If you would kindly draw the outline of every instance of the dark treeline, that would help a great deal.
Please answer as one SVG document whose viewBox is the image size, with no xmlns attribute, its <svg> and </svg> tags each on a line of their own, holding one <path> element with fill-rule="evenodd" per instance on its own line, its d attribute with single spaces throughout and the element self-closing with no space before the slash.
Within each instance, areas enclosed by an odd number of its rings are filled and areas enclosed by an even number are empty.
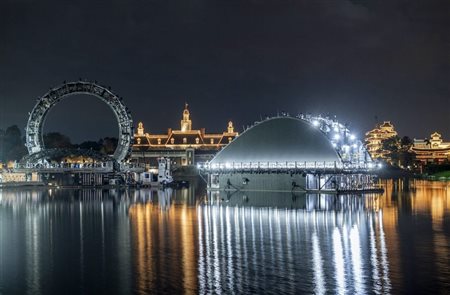
<svg viewBox="0 0 450 295">
<path fill-rule="evenodd" d="M 6 130 L 0 129 L 0 160 L 3 164 L 9 161 L 16 161 L 20 160 L 23 156 L 27 154 L 28 152 L 25 146 L 25 139 L 22 135 L 20 128 L 16 124 L 7 128 Z"/>
<path fill-rule="evenodd" d="M 388 152 L 387 156 L 390 160 L 390 164 L 396 167 L 401 167 L 401 168 L 410 170 L 414 168 L 415 164 L 417 164 L 415 153 L 410 150 L 413 144 L 413 140 L 410 137 L 406 136 L 401 137 L 397 136 L 393 136 L 382 141 L 382 149 Z"/>
<path fill-rule="evenodd" d="M 101 139 L 97 141 L 86 141 L 79 144 L 72 144 L 70 138 L 63 134 L 56 132 L 51 132 L 44 135 L 44 144 L 46 148 L 70 148 L 81 149 L 94 150 L 104 154 L 113 154 L 116 148 L 118 143 L 118 139 L 113 137 L 106 137 Z"/>
<path fill-rule="evenodd" d="M 56 132 L 49 132 L 43 136 L 45 148 L 57 148 L 80 149 L 94 150 L 104 154 L 113 154 L 117 146 L 118 140 L 117 138 L 110 137 L 106 137 L 96 141 L 86 141 L 79 144 L 72 144 L 70 138 L 63 134 Z M 27 151 L 25 145 L 25 138 L 20 129 L 16 124 L 7 128 L 6 130 L 0 129 L 0 162 L 6 163 L 10 161 L 18 161 L 29 152 Z"/>
</svg>

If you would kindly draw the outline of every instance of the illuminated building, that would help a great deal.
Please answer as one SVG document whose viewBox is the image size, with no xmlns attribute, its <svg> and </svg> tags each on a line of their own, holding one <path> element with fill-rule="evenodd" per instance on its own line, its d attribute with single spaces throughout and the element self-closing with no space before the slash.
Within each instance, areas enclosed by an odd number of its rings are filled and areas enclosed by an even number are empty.
<svg viewBox="0 0 450 295">
<path fill-rule="evenodd" d="M 373 159 L 381 158 L 382 159 L 386 159 L 387 155 L 390 152 L 383 150 L 382 145 L 383 140 L 393 137 L 398 135 L 394 128 L 393 124 L 389 121 L 385 121 L 381 124 L 380 124 L 374 129 L 366 133 L 366 139 L 365 137 L 366 147 L 367 151 L 369 152 Z"/>
<path fill-rule="evenodd" d="M 434 132 L 430 137 L 430 139 L 414 139 L 413 145 L 411 149 L 416 155 L 416 159 L 420 161 L 424 164 L 431 163 L 439 163 L 448 162 L 450 159 L 450 142 L 444 142 L 440 133 Z"/>
<path fill-rule="evenodd" d="M 372 189 L 372 173 L 377 166 L 372 160 L 361 142 L 342 124 L 335 120 L 319 117 L 299 117 L 279 116 L 259 122 L 245 131 L 216 155 L 212 160 L 206 163 L 198 163 L 199 169 L 208 173 L 208 184 L 210 189 L 231 191 L 248 190 L 291 191 L 295 190 L 304 191 L 334 191 L 367 190 Z"/>
<path fill-rule="evenodd" d="M 197 129 L 192 129 L 192 122 L 187 104 L 186 103 L 180 123 L 180 129 L 175 129 L 169 128 L 167 134 L 151 134 L 145 132 L 143 123 L 139 121 L 137 131 L 134 135 L 134 142 L 132 154 L 132 161 L 140 163 L 144 163 L 155 166 L 157 157 L 167 157 L 171 158 L 175 165 L 187 166 L 188 165 L 193 165 L 198 161 L 206 161 L 210 159 L 222 148 L 232 141 L 239 135 L 234 130 L 233 122 L 228 122 L 227 130 L 221 133 L 206 133 L 205 128 Z"/>
</svg>

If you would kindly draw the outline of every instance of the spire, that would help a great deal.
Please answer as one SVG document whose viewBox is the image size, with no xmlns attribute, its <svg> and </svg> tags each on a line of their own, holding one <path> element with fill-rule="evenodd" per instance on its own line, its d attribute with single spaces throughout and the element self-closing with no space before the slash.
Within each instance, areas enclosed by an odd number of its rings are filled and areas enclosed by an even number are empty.
<svg viewBox="0 0 450 295">
<path fill-rule="evenodd" d="M 180 123 L 181 127 L 181 131 L 190 131 L 192 127 L 192 123 L 190 119 L 190 113 L 188 108 L 188 104 L 186 101 L 185 106 L 183 113 L 183 117 Z"/>
<path fill-rule="evenodd" d="M 141 136 L 145 135 L 144 134 L 144 126 L 142 122 L 139 122 L 138 125 L 137 132 L 138 130 L 137 134 Z"/>
<path fill-rule="evenodd" d="M 228 122 L 228 126 L 227 130 L 228 128 L 228 133 L 234 133 L 234 127 L 232 121 L 230 121 Z"/>
</svg>

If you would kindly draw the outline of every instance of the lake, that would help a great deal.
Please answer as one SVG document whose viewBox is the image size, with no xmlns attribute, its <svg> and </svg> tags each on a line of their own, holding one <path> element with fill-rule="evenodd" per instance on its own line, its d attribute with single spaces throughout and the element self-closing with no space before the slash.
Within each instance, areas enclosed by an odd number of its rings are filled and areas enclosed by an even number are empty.
<svg viewBox="0 0 450 295">
<path fill-rule="evenodd" d="M 381 195 L 325 195 L 258 192 L 208 193 L 203 185 L 194 185 L 189 188 L 160 190 L 42 189 L 0 189 L 0 294 L 97 294 L 202 293 L 261 293 L 272 294 L 317 293 L 379 294 L 392 293 L 450 293 L 450 182 L 442 182 L 389 180 L 383 182 L 385 193 Z"/>
</svg>

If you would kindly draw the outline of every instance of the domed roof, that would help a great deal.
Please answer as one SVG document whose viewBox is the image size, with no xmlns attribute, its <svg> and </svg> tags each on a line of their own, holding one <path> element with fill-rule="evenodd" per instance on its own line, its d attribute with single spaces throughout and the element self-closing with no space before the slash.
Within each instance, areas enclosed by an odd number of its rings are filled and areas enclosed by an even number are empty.
<svg viewBox="0 0 450 295">
<path fill-rule="evenodd" d="M 211 161 L 211 163 L 223 163 L 232 162 L 236 163 L 273 162 L 335 162 L 340 163 L 341 159 L 327 137 L 319 129 L 300 119 L 289 117 L 275 117 L 262 122 L 248 129 L 217 154 Z"/>
</svg>

